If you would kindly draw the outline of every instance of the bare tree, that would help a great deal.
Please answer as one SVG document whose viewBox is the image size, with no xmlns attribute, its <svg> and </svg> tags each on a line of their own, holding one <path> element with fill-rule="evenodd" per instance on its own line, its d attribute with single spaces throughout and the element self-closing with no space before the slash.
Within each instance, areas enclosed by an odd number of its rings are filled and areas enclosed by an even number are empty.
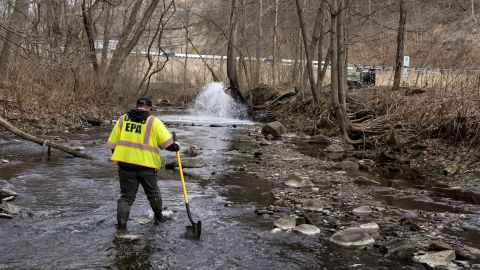
<svg viewBox="0 0 480 270">
<path fill-rule="evenodd" d="M 229 79 L 231 92 L 233 97 L 245 103 L 246 103 L 240 91 L 240 88 L 238 80 L 236 51 L 235 47 L 237 32 L 237 4 L 236 0 L 231 0 L 230 19 L 230 31 L 228 40 L 227 53 L 227 76 Z"/>
<path fill-rule="evenodd" d="M 256 45 L 255 56 L 256 57 L 255 64 L 255 66 L 254 85 L 257 86 L 259 85 L 260 77 L 260 63 L 262 39 L 262 30 L 263 4 L 263 0 L 258 1 L 259 5 L 257 19 L 257 36 L 256 41 L 257 41 Z"/>
<path fill-rule="evenodd" d="M 276 60 L 277 56 L 276 54 L 277 40 L 277 36 L 278 16 L 278 9 L 279 1 L 275 0 L 274 13 L 273 35 L 272 48 L 272 83 L 275 84 L 276 82 Z"/>
<path fill-rule="evenodd" d="M 142 35 L 149 20 L 156 8 L 160 0 L 151 0 L 150 4 L 144 9 L 144 11 L 140 17 L 140 21 L 136 23 L 138 19 L 138 14 L 142 7 L 143 0 L 135 0 L 131 11 L 120 38 L 107 70 L 106 75 L 106 83 L 105 88 L 109 90 L 113 89 L 114 82 L 116 81 L 127 56 L 133 49 Z"/>
<path fill-rule="evenodd" d="M 103 33 L 103 42 L 101 58 L 101 69 L 102 73 L 105 73 L 107 65 L 108 60 L 107 59 L 109 47 L 110 36 L 110 32 L 112 21 L 112 20 L 114 9 L 112 5 L 106 1 L 105 0 L 104 5 L 105 17 Z"/>
<path fill-rule="evenodd" d="M 475 22 L 476 20 L 475 11 L 475 7 L 474 0 L 471 0 L 471 10 L 472 18 Z"/>
<path fill-rule="evenodd" d="M 296 4 L 300 27 L 302 35 L 304 45 L 305 49 L 306 60 L 306 64 L 310 86 L 311 91 L 315 104 L 319 103 L 317 95 L 315 89 L 315 83 L 313 74 L 312 59 L 312 53 L 313 53 L 318 41 L 318 16 L 317 18 L 312 40 L 312 44 L 309 46 L 306 32 L 305 27 L 305 23 L 302 9 L 300 5 L 299 0 L 295 0 Z"/>
<path fill-rule="evenodd" d="M 402 74 L 403 65 L 404 43 L 404 37 L 406 21 L 406 13 L 407 13 L 405 5 L 405 0 L 399 0 L 399 11 L 400 15 L 398 28 L 397 41 L 397 46 L 395 62 L 395 72 L 394 76 L 393 89 L 397 89 L 400 87 L 400 83 Z"/>
<path fill-rule="evenodd" d="M 0 53 L 0 77 L 5 78 L 8 73 L 9 65 L 14 57 L 17 56 L 15 52 L 21 49 L 21 45 L 23 37 L 21 33 L 26 20 L 25 14 L 27 13 L 29 2 L 28 0 L 15 0 L 13 11 L 9 19 L 5 37 L 2 49 Z"/>
<path fill-rule="evenodd" d="M 332 49 L 331 52 L 331 81 L 332 103 L 338 124 L 343 136 L 348 137 L 350 126 L 346 110 L 346 101 L 345 97 L 346 89 L 346 71 L 347 67 L 346 62 L 346 52 L 347 40 L 345 35 L 347 31 L 346 31 L 348 16 L 347 17 L 348 12 L 349 0 L 330 0 L 329 4 L 331 17 L 331 23 L 330 40 Z"/>
<path fill-rule="evenodd" d="M 94 70 L 98 75 L 99 71 L 99 67 L 96 55 L 95 42 L 95 36 L 94 29 L 92 21 L 90 9 L 87 12 L 86 7 L 85 0 L 83 0 L 81 5 L 83 21 L 86 34 L 87 34 L 88 46 L 88 56 L 92 64 Z"/>
</svg>

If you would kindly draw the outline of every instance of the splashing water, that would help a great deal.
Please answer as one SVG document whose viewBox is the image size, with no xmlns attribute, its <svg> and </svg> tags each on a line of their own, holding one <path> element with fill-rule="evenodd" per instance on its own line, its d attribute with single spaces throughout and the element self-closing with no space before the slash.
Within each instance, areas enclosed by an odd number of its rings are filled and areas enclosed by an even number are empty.
<svg viewBox="0 0 480 270">
<path fill-rule="evenodd" d="M 238 103 L 229 95 L 225 92 L 223 83 L 217 82 L 212 82 L 203 87 L 199 95 L 197 96 L 192 109 L 192 113 L 208 116 L 221 118 L 236 119 L 241 119 L 247 117 L 247 110 L 246 106 Z"/>
</svg>

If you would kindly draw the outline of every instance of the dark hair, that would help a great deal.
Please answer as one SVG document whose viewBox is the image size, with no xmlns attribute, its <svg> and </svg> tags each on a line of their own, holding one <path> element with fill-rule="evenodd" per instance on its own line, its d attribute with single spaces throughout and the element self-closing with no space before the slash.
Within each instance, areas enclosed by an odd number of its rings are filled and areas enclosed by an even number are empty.
<svg viewBox="0 0 480 270">
<path fill-rule="evenodd" d="M 139 106 L 147 106 L 152 107 L 152 103 L 151 99 L 150 99 L 146 97 L 140 97 L 141 98 L 137 99 L 137 103 L 136 101 L 137 108 Z"/>
</svg>

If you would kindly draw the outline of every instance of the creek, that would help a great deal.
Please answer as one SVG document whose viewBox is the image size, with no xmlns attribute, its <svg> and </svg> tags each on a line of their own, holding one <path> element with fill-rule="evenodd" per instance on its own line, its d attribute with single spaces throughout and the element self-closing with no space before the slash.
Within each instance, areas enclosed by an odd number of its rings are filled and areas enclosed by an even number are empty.
<svg viewBox="0 0 480 270">
<path fill-rule="evenodd" d="M 110 152 L 103 146 L 112 127 L 91 128 L 81 132 L 51 135 L 50 139 L 69 145 L 81 145 L 85 147 L 84 152 L 98 158 L 93 161 L 70 157 L 54 150 L 51 157 L 46 157 L 41 147 L 29 142 L 14 140 L 0 140 L 0 156 L 12 162 L 0 165 L 0 180 L 6 183 L 19 194 L 13 203 L 26 209 L 12 219 L 0 219 L 0 269 L 244 269 L 343 269 L 347 268 L 368 269 L 420 269 L 424 267 L 386 258 L 374 252 L 340 248 L 329 242 L 324 232 L 317 236 L 307 236 L 292 232 L 272 233 L 273 221 L 254 214 L 255 209 L 269 205 L 274 201 L 271 192 L 275 183 L 256 177 L 247 171 L 235 171 L 238 166 L 253 161 L 251 155 L 227 155 L 241 143 L 231 139 L 236 136 L 245 136 L 255 124 L 249 121 L 232 118 L 217 107 L 213 112 L 221 111 L 221 115 L 171 108 L 155 112 L 166 123 L 171 131 L 176 131 L 182 150 L 194 145 L 200 149 L 200 156 L 184 159 L 205 165 L 195 168 L 185 169 L 187 188 L 194 220 L 201 220 L 203 229 L 201 239 L 197 241 L 185 238 L 185 226 L 189 224 L 184 206 L 178 170 L 162 170 L 157 174 L 165 208 L 173 212 L 170 219 L 158 226 L 145 222 L 152 219 L 153 214 L 141 187 L 130 215 L 129 231 L 142 237 L 139 241 L 129 242 L 115 240 L 116 204 L 119 194 L 118 178 L 115 165 L 109 161 Z M 166 163 L 174 161 L 174 153 L 163 151 L 162 160 Z"/>
</svg>

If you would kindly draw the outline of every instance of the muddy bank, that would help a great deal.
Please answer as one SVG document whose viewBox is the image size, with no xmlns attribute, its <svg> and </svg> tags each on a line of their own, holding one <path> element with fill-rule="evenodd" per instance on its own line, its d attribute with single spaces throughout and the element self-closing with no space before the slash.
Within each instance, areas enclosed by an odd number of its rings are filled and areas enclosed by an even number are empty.
<svg viewBox="0 0 480 270">
<path fill-rule="evenodd" d="M 266 140 L 260 132 L 260 126 L 250 129 L 250 136 L 242 136 L 237 139 L 239 143 L 234 144 L 233 151 L 225 154 L 235 155 L 238 166 L 232 169 L 238 174 L 248 175 L 259 181 L 266 180 L 272 184 L 272 190 L 269 196 L 271 201 L 265 200 L 256 210 L 257 219 L 262 223 L 267 220 L 273 230 L 273 222 L 280 218 L 291 215 L 296 216 L 296 225 L 303 223 L 310 223 L 321 229 L 320 238 L 327 241 L 337 232 L 353 227 L 379 225 L 373 234 L 374 244 L 362 246 L 363 252 L 406 265 L 423 268 L 422 264 L 428 265 L 424 259 L 442 252 L 450 256 L 448 269 L 480 268 L 480 207 L 478 199 L 478 189 L 467 189 L 478 185 L 476 178 L 458 174 L 447 183 L 418 181 L 412 179 L 386 178 L 377 170 L 375 161 L 355 158 L 355 150 L 332 138 L 325 137 L 332 144 L 344 149 L 340 159 L 331 152 L 324 151 L 327 146 L 315 143 L 309 138 L 292 134 L 285 134 L 278 140 Z M 311 207 L 312 201 L 316 201 L 317 208 Z M 268 196 L 260 192 L 259 196 Z"/>
</svg>

